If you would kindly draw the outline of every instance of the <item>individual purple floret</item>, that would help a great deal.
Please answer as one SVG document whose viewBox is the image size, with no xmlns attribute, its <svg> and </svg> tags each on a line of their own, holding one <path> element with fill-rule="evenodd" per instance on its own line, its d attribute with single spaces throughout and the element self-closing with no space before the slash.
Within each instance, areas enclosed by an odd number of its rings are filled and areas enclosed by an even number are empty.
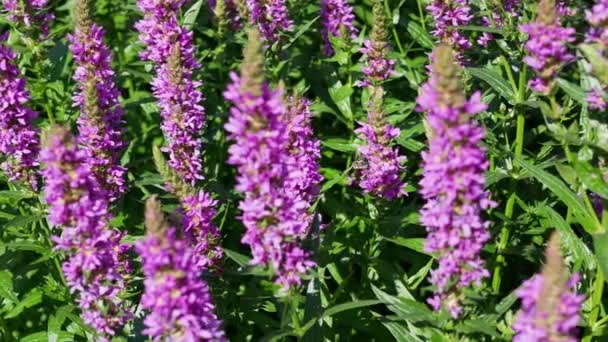
<svg viewBox="0 0 608 342">
<path fill-rule="evenodd" d="M 606 96 L 603 90 L 596 88 L 591 89 L 587 94 L 587 99 L 586 99 L 588 103 L 590 108 L 593 109 L 602 111 L 606 109 L 607 105 L 606 100 Z"/>
<path fill-rule="evenodd" d="M 87 161 L 88 153 L 78 147 L 73 136 L 64 127 L 55 127 L 48 132 L 39 158 L 44 165 L 42 172 L 46 185 L 45 190 L 45 199 L 49 206 L 49 223 L 61 229 L 61 235 L 53 237 L 57 249 L 65 252 L 67 259 L 63 265 L 63 271 L 71 291 L 77 295 L 77 300 L 82 312 L 83 320 L 97 331 L 105 342 L 107 336 L 113 336 L 131 316 L 124 302 L 119 296 L 125 289 L 125 280 L 130 270 L 126 255 L 128 246 L 120 242 L 122 234 L 109 226 L 108 197 L 104 189 L 99 186 L 91 166 Z"/>
<path fill-rule="evenodd" d="M 366 59 L 366 64 L 362 69 L 365 78 L 356 82 L 356 86 L 363 86 L 376 85 L 392 76 L 395 72 L 395 60 L 388 58 L 388 54 L 390 51 L 390 45 L 388 39 L 387 26 L 383 1 L 376 0 L 373 6 L 374 22 L 370 39 L 364 41 L 364 46 L 361 51 Z"/>
<path fill-rule="evenodd" d="M 286 2 L 285 0 L 246 0 L 246 4 L 249 12 L 249 19 L 252 24 L 257 24 L 257 25 L 265 40 L 269 43 L 273 43 L 279 40 L 281 33 L 285 31 L 291 31 L 294 22 L 289 18 L 289 14 Z"/>
<path fill-rule="evenodd" d="M 209 194 L 201 190 L 197 193 L 184 195 L 180 200 L 183 211 L 182 223 L 185 233 L 191 241 L 193 246 L 193 251 L 199 258 L 197 265 L 202 269 L 206 270 L 218 266 L 223 256 L 223 250 L 220 245 L 220 240 L 221 236 L 217 227 L 212 220 L 216 213 L 217 201 L 211 198 Z"/>
<path fill-rule="evenodd" d="M 559 19 L 556 15 L 555 0 L 541 0 L 539 4 L 538 15 L 536 22 L 526 24 L 520 26 L 520 30 L 529 35 L 529 40 L 524 44 L 529 56 L 524 57 L 524 62 L 532 68 L 536 73 L 536 77 L 529 81 L 530 88 L 537 92 L 545 95 L 549 94 L 553 86 L 553 82 L 563 65 L 573 60 L 574 56 L 569 52 L 566 43 L 571 43 L 575 41 L 575 29 L 560 26 Z"/>
<path fill-rule="evenodd" d="M 327 56 L 331 56 L 335 53 L 331 43 L 330 37 L 343 37 L 344 34 L 349 39 L 355 39 L 357 36 L 357 30 L 354 25 L 355 18 L 352 6 L 345 0 L 321 0 L 321 7 L 322 33 L 324 41 L 324 51 Z"/>
<path fill-rule="evenodd" d="M 28 30 L 35 30 L 39 33 L 41 38 L 45 38 L 49 35 L 50 23 L 54 19 L 54 15 L 46 12 L 49 0 L 2 0 L 2 2 L 4 9 L 1 11 L 7 13 L 7 18 L 12 22 L 19 25 Z"/>
<path fill-rule="evenodd" d="M 490 194 L 484 190 L 484 174 L 489 166 L 484 149 L 480 146 L 485 130 L 472 120 L 472 116 L 486 109 L 486 105 L 481 102 L 481 94 L 477 92 L 467 99 L 460 76 L 460 68 L 455 64 L 452 49 L 446 45 L 439 45 L 434 52 L 434 60 L 429 81 L 423 85 L 421 93 L 417 99 L 418 110 L 427 113 L 427 134 L 429 138 L 429 150 L 422 153 L 423 163 L 423 174 L 420 193 L 426 201 L 421 211 L 421 222 L 427 229 L 428 235 L 425 246 L 425 251 L 438 254 L 438 268 L 432 271 L 430 281 L 436 288 L 436 294 L 428 302 L 437 310 L 443 307 L 454 317 L 458 317 L 462 310 L 463 289 L 473 284 L 480 285 L 482 279 L 489 275 L 480 256 L 484 244 L 491 238 L 488 229 L 490 223 L 482 218 L 483 211 L 496 206 L 490 199 Z"/>
<path fill-rule="evenodd" d="M 387 123 L 382 109 L 384 92 L 381 87 L 369 87 L 372 92 L 368 110 L 368 123 L 360 123 L 361 127 L 354 131 L 364 143 L 358 149 L 360 156 L 354 166 L 356 173 L 355 180 L 365 192 L 390 200 L 406 195 L 405 188 L 406 184 L 401 179 L 401 174 L 404 169 L 403 165 L 407 158 L 399 154 L 398 148 L 392 147 L 391 143 L 400 133 L 399 129 L 394 127 Z"/>
<path fill-rule="evenodd" d="M 163 1 L 139 0 L 138 5 L 144 13 L 144 19 L 138 22 L 136 26 L 140 33 L 140 40 L 146 44 L 146 49 L 140 56 L 145 60 L 149 60 L 155 63 L 156 75 L 152 83 L 153 91 L 158 102 L 163 120 L 161 127 L 168 145 L 162 150 L 169 153 L 169 164 L 186 183 L 193 185 L 202 178 L 202 162 L 201 158 L 202 143 L 201 134 L 205 121 L 205 114 L 204 109 L 200 104 L 203 99 L 200 89 L 201 83 L 193 80 L 193 71 L 199 66 L 194 56 L 194 48 L 192 44 L 192 34 L 179 25 L 177 19 L 179 10 L 185 1 Z"/>
<path fill-rule="evenodd" d="M 277 282 L 285 289 L 295 284 L 301 284 L 300 275 L 305 274 L 314 264 L 310 259 L 310 255 L 299 246 L 309 231 L 309 204 L 295 187 L 299 183 L 302 166 L 295 164 L 295 159 L 290 153 L 290 139 L 286 117 L 286 108 L 282 101 L 282 94 L 280 90 L 271 90 L 263 78 L 263 63 L 261 53 L 260 39 L 256 30 L 250 30 L 240 77 L 233 72 L 230 76 L 232 80 L 224 94 L 225 98 L 233 104 L 228 122 L 225 126 L 229 139 L 235 143 L 230 147 L 228 163 L 238 168 L 237 189 L 245 196 L 239 207 L 242 211 L 241 219 L 247 230 L 241 241 L 251 247 L 253 256 L 252 263 L 258 265 L 270 264 L 278 277 Z"/>
<path fill-rule="evenodd" d="M 470 13 L 471 9 L 468 0 L 432 0 L 430 5 L 427 8 L 431 14 L 435 21 L 435 30 L 432 31 L 433 35 L 441 42 L 450 45 L 455 49 L 460 52 L 471 47 L 469 40 L 458 30 L 457 26 L 464 26 L 469 25 L 472 17 Z"/>
<path fill-rule="evenodd" d="M 0 99 L 0 153 L 5 160 L 1 165 L 3 172 L 8 176 L 9 180 L 25 183 L 34 190 L 38 187 L 37 175 L 39 144 L 39 132 L 32 123 L 37 118 L 37 114 L 26 105 L 30 99 L 30 95 L 26 88 L 26 80 L 20 77 L 20 73 L 15 63 L 16 56 L 13 51 L 2 43 L 6 37 L 0 35 L 0 94 L 4 94 Z"/>
<path fill-rule="evenodd" d="M 80 144 L 87 155 L 87 161 L 96 175 L 100 186 L 105 189 L 111 201 L 118 199 L 126 190 L 125 176 L 127 169 L 119 164 L 120 155 L 125 145 L 123 138 L 124 130 L 123 110 L 119 102 L 120 92 L 114 80 L 114 72 L 111 67 L 111 52 L 103 41 L 104 29 L 92 22 L 89 16 L 88 1 L 80 0 L 76 2 L 76 25 L 74 33 L 68 36 L 76 67 L 73 78 L 78 86 L 74 98 L 74 105 L 80 109 L 80 115 L 77 120 L 79 134 L 78 138 Z"/>
<path fill-rule="evenodd" d="M 161 210 L 160 203 L 154 198 L 150 198 L 146 204 L 145 218 L 147 230 L 144 240 L 136 244 L 136 249 L 142 260 L 142 265 L 145 278 L 144 283 L 145 290 L 141 300 L 141 306 L 149 312 L 144 321 L 145 328 L 142 333 L 149 335 L 155 341 L 227 341 L 221 326 L 221 322 L 214 312 L 214 306 L 208 285 L 201 277 L 197 267 L 198 257 L 188 242 L 180 237 L 177 229 L 166 224 Z"/>
<path fill-rule="evenodd" d="M 574 342 L 579 341 L 577 334 L 577 325 L 580 318 L 580 310 L 585 297 L 576 293 L 575 288 L 579 281 L 579 277 L 577 273 L 568 279 L 567 271 L 562 259 L 559 235 L 555 232 L 550 240 L 546 250 L 546 261 L 542 273 L 534 276 L 522 284 L 516 293 L 521 301 L 521 307 L 513 326 L 516 334 L 513 338 L 513 342 L 542 342 L 555 341 Z"/>
</svg>

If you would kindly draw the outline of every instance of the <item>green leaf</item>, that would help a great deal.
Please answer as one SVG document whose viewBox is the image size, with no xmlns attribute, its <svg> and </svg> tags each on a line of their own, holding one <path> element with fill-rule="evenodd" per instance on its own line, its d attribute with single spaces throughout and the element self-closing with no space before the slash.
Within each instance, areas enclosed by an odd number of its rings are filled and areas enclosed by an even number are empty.
<svg viewBox="0 0 608 342">
<path fill-rule="evenodd" d="M 5 315 L 5 318 L 8 319 L 16 317 L 22 313 L 24 309 L 30 308 L 39 304 L 42 302 L 42 292 L 39 288 L 35 288 L 27 293 L 23 299 L 10 311 Z"/>
<path fill-rule="evenodd" d="M 600 170 L 592 166 L 590 163 L 586 162 L 579 161 L 574 164 L 575 170 L 579 178 L 586 187 L 593 192 L 599 195 L 605 199 L 608 199 L 608 184 L 604 180 L 604 176 Z"/>
<path fill-rule="evenodd" d="M 585 91 L 581 87 L 566 80 L 561 78 L 557 78 L 557 83 L 564 92 L 573 99 L 583 105 L 587 104 L 586 95 Z"/>
<path fill-rule="evenodd" d="M 49 247 L 34 241 L 16 241 L 10 242 L 5 244 L 6 247 L 11 250 L 25 251 L 29 251 L 38 253 L 42 255 L 49 255 L 53 252 Z"/>
<path fill-rule="evenodd" d="M 600 267 L 603 273 L 605 278 L 603 279 L 608 283 L 608 279 L 605 275 L 608 275 L 608 233 L 593 234 L 593 242 L 595 254 L 597 258 Z"/>
<path fill-rule="evenodd" d="M 352 113 L 350 97 L 353 92 L 353 88 L 348 85 L 342 85 L 341 82 L 338 82 L 328 90 L 330 96 L 342 114 L 347 120 L 348 122 L 352 122 L 353 118 L 353 113 Z"/>
<path fill-rule="evenodd" d="M 348 140 L 341 138 L 330 138 L 322 141 L 322 145 L 323 145 L 331 149 L 336 150 L 342 152 L 348 152 L 346 153 L 355 152 L 357 149 L 357 145 L 354 143 Z"/>
<path fill-rule="evenodd" d="M 489 84 L 500 95 L 504 98 L 510 103 L 515 104 L 515 94 L 509 83 L 496 72 L 492 70 L 485 68 L 467 68 L 466 70 L 470 72 L 473 76 L 482 80 Z"/>
<path fill-rule="evenodd" d="M 13 302 L 13 303 L 17 303 L 19 300 L 13 289 L 13 277 L 12 273 L 6 270 L 2 270 L 0 273 L 0 296 Z"/>
<path fill-rule="evenodd" d="M 28 225 L 33 223 L 38 222 L 44 219 L 44 216 L 40 215 L 28 215 L 26 216 L 18 216 L 13 219 L 4 225 L 3 228 L 20 227 L 24 227 Z"/>
<path fill-rule="evenodd" d="M 599 79 L 602 84 L 608 84 L 608 60 L 604 58 L 600 52 L 602 50 L 599 46 L 595 45 L 587 44 L 582 44 L 578 47 L 585 57 L 590 63 L 592 67 L 592 73 Z"/>
<path fill-rule="evenodd" d="M 239 266 L 244 267 L 250 265 L 250 258 L 245 255 L 239 253 L 230 249 L 224 249 L 226 256 L 236 262 Z"/>
<path fill-rule="evenodd" d="M 494 27 L 484 26 L 470 25 L 466 25 L 464 26 L 458 26 L 457 29 L 459 30 L 466 31 L 485 32 L 499 34 L 504 34 L 504 30 L 500 28 Z"/>
<path fill-rule="evenodd" d="M 582 203 L 581 199 L 562 182 L 559 178 L 528 162 L 519 157 L 515 157 L 515 162 L 524 169 L 556 195 L 559 199 L 571 209 L 573 214 L 578 221 L 588 233 L 593 234 L 602 230 L 601 226 L 593 212 L 589 211 L 587 207 Z"/>
<path fill-rule="evenodd" d="M 188 30 L 192 30 L 192 28 L 203 4 L 203 0 L 198 0 L 188 9 L 184 16 L 183 24 Z"/>
<path fill-rule="evenodd" d="M 422 28 L 417 22 L 409 20 L 407 24 L 407 32 L 411 35 L 413 39 L 417 42 L 423 47 L 431 50 L 434 46 L 433 41 L 427 31 Z"/>
<path fill-rule="evenodd" d="M 424 250 L 424 246 L 425 238 L 405 238 L 401 237 L 391 238 L 384 237 L 384 239 L 391 242 L 396 244 L 413 250 L 420 253 L 431 256 L 433 255 L 429 253 Z"/>
<path fill-rule="evenodd" d="M 74 341 L 74 334 L 65 331 L 61 331 L 56 335 L 54 335 L 54 338 L 46 332 L 40 332 L 28 335 L 18 341 L 22 342 L 69 342 Z"/>
<path fill-rule="evenodd" d="M 359 308 L 377 305 L 382 303 L 382 301 L 373 299 L 367 300 L 360 300 L 339 304 L 332 307 L 328 309 L 322 314 L 321 318 L 324 318 L 332 316 L 338 313 Z"/>
<path fill-rule="evenodd" d="M 23 191 L 2 190 L 1 192 L 0 190 L 0 200 L 7 201 L 13 200 L 17 201 L 28 198 L 32 198 L 36 195 L 32 194 L 34 193 Z"/>
<path fill-rule="evenodd" d="M 49 341 L 58 341 L 61 331 L 62 326 L 66 319 L 69 312 L 70 312 L 75 308 L 71 305 L 66 305 L 59 308 L 54 314 L 50 316 L 48 323 L 48 337 Z"/>
<path fill-rule="evenodd" d="M 372 285 L 372 290 L 380 300 L 390 305 L 387 307 L 401 318 L 406 321 L 414 323 L 423 321 L 430 322 L 434 322 L 435 318 L 433 314 L 427 306 L 412 299 L 392 296 Z"/>
</svg>

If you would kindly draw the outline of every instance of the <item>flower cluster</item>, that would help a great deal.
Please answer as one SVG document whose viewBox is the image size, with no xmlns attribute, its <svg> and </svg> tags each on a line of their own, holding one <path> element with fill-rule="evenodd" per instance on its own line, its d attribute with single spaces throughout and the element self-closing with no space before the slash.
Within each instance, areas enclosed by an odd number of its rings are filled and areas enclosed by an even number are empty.
<svg viewBox="0 0 608 342">
<path fill-rule="evenodd" d="M 262 72 L 263 64 L 259 39 L 257 31 L 251 29 L 245 52 L 245 56 L 240 77 L 233 72 L 230 76 L 232 80 L 224 94 L 225 98 L 233 103 L 229 120 L 225 127 L 234 144 L 230 146 L 228 163 L 237 166 L 238 173 L 236 189 L 244 194 L 244 199 L 239 206 L 242 211 L 241 219 L 247 230 L 241 241 L 251 247 L 253 256 L 252 264 L 271 264 L 278 276 L 277 282 L 284 288 L 301 282 L 299 277 L 314 265 L 308 253 L 299 246 L 309 231 L 309 204 L 294 186 L 299 184 L 301 166 L 294 164 L 295 159 L 290 153 L 290 138 L 286 116 L 286 108 L 282 101 L 282 94 L 280 90 L 271 90 L 263 78 Z"/>
<path fill-rule="evenodd" d="M 192 34 L 178 24 L 178 10 L 184 5 L 185 1 L 167 1 L 138 0 L 138 6 L 144 13 L 144 19 L 138 22 L 136 26 L 140 33 L 140 39 L 146 46 L 146 50 L 142 52 L 141 57 L 145 60 L 154 61 L 156 74 L 152 84 L 155 97 L 157 98 L 163 120 L 161 127 L 168 144 L 164 151 L 169 153 L 169 165 L 188 183 L 193 185 L 198 180 L 202 178 L 202 167 L 201 156 L 202 142 L 200 134 L 205 122 L 205 114 L 204 109 L 199 103 L 204 99 L 199 89 L 202 83 L 193 80 L 193 72 L 199 66 L 194 56 L 194 49 L 192 43 Z"/>
<path fill-rule="evenodd" d="M 608 0 L 600 0 L 594 4 L 591 10 L 586 11 L 585 15 L 586 19 L 590 26 L 586 39 L 589 42 L 601 44 L 603 51 L 608 47 Z"/>
<path fill-rule="evenodd" d="M 0 43 L 0 91 L 3 95 L 0 99 L 0 144 L 0 152 L 6 160 L 0 165 L 10 181 L 18 181 L 29 185 L 32 189 L 36 189 L 38 185 L 36 175 L 37 159 L 39 148 L 39 132 L 33 125 L 33 121 L 38 115 L 26 105 L 30 98 L 29 93 L 26 89 L 25 79 L 19 77 L 20 73 L 15 64 L 16 54 L 8 47 Z M 0 41 L 4 41 L 4 37 L 0 37 Z"/>
<path fill-rule="evenodd" d="M 73 136 L 64 127 L 54 127 L 47 135 L 39 157 L 44 166 L 42 173 L 46 184 L 45 199 L 49 206 L 49 222 L 61 229 L 61 235 L 53 237 L 57 249 L 65 251 L 68 259 L 63 263 L 63 271 L 72 292 L 77 294 L 84 321 L 103 335 L 114 335 L 131 316 L 119 295 L 125 288 L 125 279 L 130 270 L 129 265 L 125 258 L 128 247 L 120 242 L 123 234 L 109 227 L 108 197 L 106 191 L 99 186 L 91 165 L 87 162 L 88 156 L 86 152 L 78 147 Z"/>
<path fill-rule="evenodd" d="M 2 0 L 4 10 L 8 15 L 8 19 L 12 22 L 21 25 L 29 30 L 37 30 L 42 38 L 48 37 L 51 22 L 54 18 L 54 15 L 46 12 L 49 0 Z"/>
<path fill-rule="evenodd" d="M 302 197 L 307 203 L 311 203 L 317 198 L 320 189 L 319 185 L 323 178 L 319 171 L 320 166 L 319 161 L 321 157 L 321 143 L 314 135 L 311 123 L 310 100 L 297 95 L 292 95 L 287 102 L 287 130 L 289 133 L 289 149 L 295 165 L 297 165 L 296 174 L 293 175 L 297 183 L 293 187 Z"/>
<path fill-rule="evenodd" d="M 368 106 L 368 123 L 360 123 L 361 127 L 355 131 L 364 143 L 358 148 L 360 156 L 354 166 L 357 173 L 356 180 L 361 188 L 366 192 L 389 200 L 406 195 L 404 188 L 406 184 L 400 179 L 406 157 L 400 155 L 398 149 L 391 147 L 390 142 L 399 135 L 400 131 L 386 122 L 382 108 L 384 91 L 381 87 L 372 87 L 372 97 Z"/>
<path fill-rule="evenodd" d="M 214 225 L 212 220 L 216 213 L 215 208 L 218 202 L 211 198 L 209 194 L 201 190 L 196 193 L 183 195 L 180 200 L 183 212 L 182 223 L 186 234 L 190 240 L 193 247 L 193 251 L 199 259 L 197 263 L 200 269 L 207 269 L 218 266 L 223 256 L 223 251 L 220 245 L 220 233 L 216 225 Z"/>
<path fill-rule="evenodd" d="M 249 19 L 252 24 L 257 24 L 258 28 L 267 42 L 273 43 L 279 40 L 281 32 L 291 30 L 294 22 L 289 18 L 289 14 L 286 2 L 285 0 L 246 0 L 247 7 L 249 12 Z"/>
<path fill-rule="evenodd" d="M 536 77 L 529 82 L 530 89 L 545 95 L 549 94 L 553 86 L 553 82 L 560 68 L 565 64 L 573 60 L 574 56 L 569 52 L 566 43 L 570 43 L 575 41 L 575 30 L 572 28 L 565 28 L 561 26 L 558 19 L 554 0 L 541 0 L 539 4 L 538 15 L 536 22 L 525 24 L 520 26 L 521 31 L 528 34 L 529 38 L 525 45 L 528 55 L 524 58 L 524 62 L 532 68 L 536 73 Z"/>
<path fill-rule="evenodd" d="M 458 31 L 457 26 L 465 26 L 469 24 L 472 17 L 470 13 L 471 9 L 468 0 L 433 0 L 427 8 L 431 14 L 435 21 L 435 28 L 432 32 L 439 41 L 450 45 L 455 49 L 461 51 L 472 47 L 468 38 Z"/>
<path fill-rule="evenodd" d="M 145 326 L 144 333 L 152 337 L 154 341 L 226 341 L 225 334 L 221 327 L 221 322 L 215 314 L 209 287 L 196 270 L 198 259 L 195 252 L 187 241 L 180 238 L 176 228 L 166 225 L 159 203 L 153 197 L 147 201 L 145 216 L 147 231 L 145 239 L 136 244 L 136 250 L 141 255 L 143 270 L 145 277 L 144 284 L 145 290 L 141 300 L 142 307 L 150 311 L 144 322 Z"/>
<path fill-rule="evenodd" d="M 513 325 L 516 334 L 513 339 L 514 342 L 528 342 L 561 341 L 573 342 L 580 341 L 577 337 L 577 326 L 582 303 L 585 297 L 576 293 L 574 289 L 580 279 L 576 273 L 569 279 L 562 259 L 558 234 L 554 233 L 547 247 L 546 254 L 546 261 L 542 273 L 536 275 L 524 283 L 517 292 L 517 296 L 521 299 L 521 308 Z"/>
<path fill-rule="evenodd" d="M 321 6 L 322 34 L 324 41 L 324 51 L 327 56 L 333 55 L 334 51 L 329 37 L 343 37 L 349 39 L 355 39 L 357 35 L 357 30 L 354 25 L 355 15 L 354 17 L 352 6 L 345 0 L 321 0 Z"/>
<path fill-rule="evenodd" d="M 484 15 L 481 19 L 483 26 L 501 28 L 505 23 L 506 19 L 511 18 L 515 19 L 520 16 L 519 11 L 521 3 L 521 0 L 507 0 L 502 2 L 502 4 L 498 5 L 492 10 L 490 11 L 490 15 Z M 489 32 L 483 32 L 478 39 L 477 42 L 480 46 L 486 47 L 489 43 L 495 39 L 494 35 Z"/>
<path fill-rule="evenodd" d="M 431 281 L 436 287 L 437 294 L 428 301 L 437 310 L 443 306 L 456 318 L 462 310 L 460 303 L 463 289 L 473 284 L 480 284 L 481 279 L 489 275 L 480 256 L 481 250 L 490 237 L 488 230 L 489 223 L 482 218 L 482 212 L 496 205 L 489 198 L 489 193 L 484 190 L 484 173 L 489 166 L 484 149 L 479 146 L 484 134 L 484 129 L 472 121 L 472 116 L 487 109 L 478 91 L 468 100 L 459 76 L 460 68 L 455 64 L 452 49 L 446 45 L 439 45 L 434 52 L 434 59 L 430 79 L 422 88 L 421 93 L 417 99 L 418 109 L 427 113 L 427 124 L 429 139 L 429 150 L 423 153 L 423 176 L 421 182 L 421 194 L 426 201 L 421 211 L 421 221 L 429 233 L 424 250 L 438 254 L 438 268 L 431 273 Z"/>
<path fill-rule="evenodd" d="M 80 108 L 80 114 L 78 121 L 79 141 L 87 155 L 87 162 L 94 172 L 101 187 L 105 189 L 111 201 L 117 200 L 126 190 L 125 176 L 127 169 L 119 164 L 120 154 L 125 145 L 123 138 L 123 117 L 124 113 L 119 101 L 120 92 L 114 81 L 114 73 L 111 67 L 111 52 L 103 41 L 105 34 L 103 28 L 92 22 L 89 17 L 88 1 L 77 1 L 77 15 L 75 33 L 68 36 L 76 67 L 73 77 L 77 84 L 77 88 L 74 98 L 74 105 Z"/>
<path fill-rule="evenodd" d="M 385 13 L 383 2 L 378 0 L 374 2 L 373 10 L 374 16 L 374 22 L 370 39 L 364 41 L 364 46 L 361 51 L 367 59 L 366 66 L 361 69 L 366 78 L 356 82 L 356 86 L 367 86 L 381 82 L 387 79 L 394 74 L 395 60 L 386 57 L 390 51 L 390 44 L 387 42 L 388 38 Z"/>
</svg>

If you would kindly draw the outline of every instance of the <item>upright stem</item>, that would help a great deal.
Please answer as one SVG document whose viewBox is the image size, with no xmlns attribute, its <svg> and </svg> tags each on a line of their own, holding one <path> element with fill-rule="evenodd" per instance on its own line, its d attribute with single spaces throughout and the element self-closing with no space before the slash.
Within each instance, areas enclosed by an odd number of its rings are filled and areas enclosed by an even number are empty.
<svg viewBox="0 0 608 342">
<path fill-rule="evenodd" d="M 505 223 L 501 230 L 496 250 L 496 261 L 492 281 L 492 288 L 495 293 L 499 293 L 501 284 L 502 270 L 506 260 L 503 253 L 507 246 L 510 235 L 510 231 L 507 223 Z M 518 111 L 517 116 L 516 130 L 515 147 L 515 155 L 517 159 L 523 155 L 523 151 L 525 131 L 525 115 Z M 512 181 L 511 187 L 513 192 L 507 201 L 504 214 L 509 220 L 513 217 L 516 194 L 515 190 L 516 182 Z M 525 68 L 520 74 L 519 81 L 519 85 L 517 89 L 517 98 L 518 102 L 524 101 L 525 93 Z M 515 83 L 509 67 L 505 65 L 505 68 L 513 85 Z M 514 172 L 518 171 L 514 167 Z"/>
</svg>

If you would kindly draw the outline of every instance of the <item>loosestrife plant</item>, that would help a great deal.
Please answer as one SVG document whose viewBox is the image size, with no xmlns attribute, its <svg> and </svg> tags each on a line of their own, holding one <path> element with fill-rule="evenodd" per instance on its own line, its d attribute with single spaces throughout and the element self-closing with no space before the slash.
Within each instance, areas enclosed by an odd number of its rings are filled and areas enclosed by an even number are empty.
<svg viewBox="0 0 608 342">
<path fill-rule="evenodd" d="M 601 341 L 608 333 L 606 282 L 608 275 L 608 3 L 604 0 L 499 0 L 363 1 L 335 0 L 132 0 L 0 0 L 0 341 L 500 341 Z"/>
</svg>

